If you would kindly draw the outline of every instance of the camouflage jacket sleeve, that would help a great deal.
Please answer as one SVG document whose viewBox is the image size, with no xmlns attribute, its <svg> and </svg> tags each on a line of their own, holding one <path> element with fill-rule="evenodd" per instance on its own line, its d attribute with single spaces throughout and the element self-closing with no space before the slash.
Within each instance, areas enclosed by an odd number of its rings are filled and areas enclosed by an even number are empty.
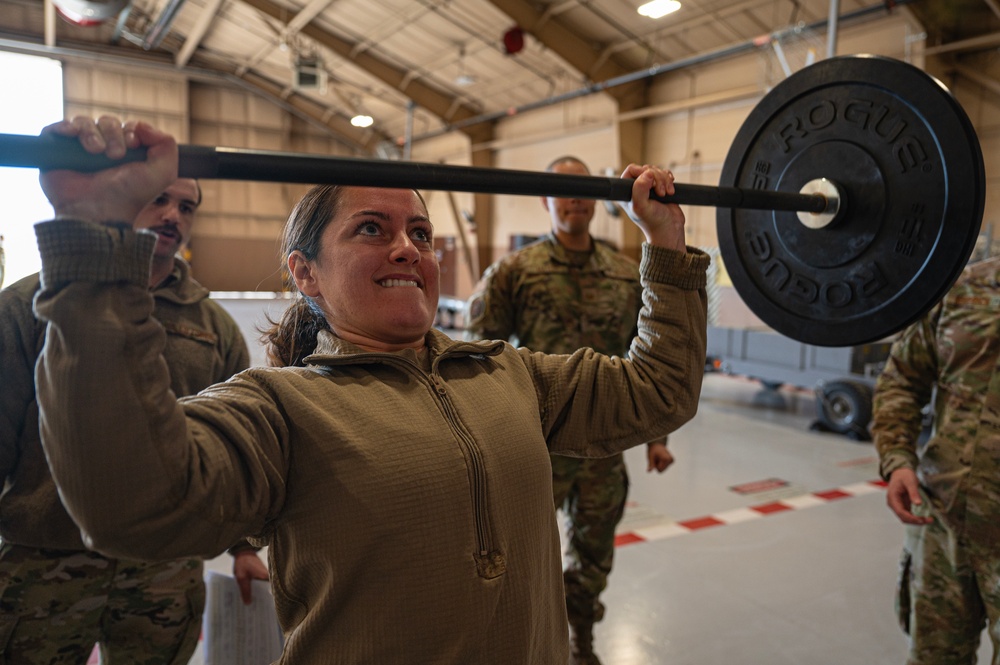
<svg viewBox="0 0 1000 665">
<path fill-rule="evenodd" d="M 918 461 L 916 445 L 922 426 L 922 408 L 929 403 L 938 372 L 936 327 L 941 308 L 940 304 L 925 317 L 905 330 L 893 344 L 886 365 L 876 383 L 873 401 L 873 438 L 880 460 L 880 473 L 885 480 L 898 468 L 916 469 Z"/>
<path fill-rule="evenodd" d="M 515 330 L 515 311 L 512 292 L 513 286 L 513 273 L 507 262 L 501 260 L 488 267 L 467 304 L 466 315 L 465 339 L 469 341 L 484 339 L 490 340 L 495 339 L 509 341 Z"/>
</svg>

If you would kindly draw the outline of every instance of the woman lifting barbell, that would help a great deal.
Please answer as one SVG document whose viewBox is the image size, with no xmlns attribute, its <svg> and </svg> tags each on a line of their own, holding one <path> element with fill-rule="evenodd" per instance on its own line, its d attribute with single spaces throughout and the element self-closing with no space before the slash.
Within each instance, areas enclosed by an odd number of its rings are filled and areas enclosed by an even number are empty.
<svg viewBox="0 0 1000 665">
<path fill-rule="evenodd" d="M 112 555 L 136 557 L 214 556 L 243 535 L 269 548 L 271 578 L 285 645 L 281 663 L 560 663 L 568 654 L 558 534 L 551 502 L 550 452 L 579 456 L 605 456 L 679 428 L 696 413 L 706 345 L 706 254 L 684 246 L 684 216 L 677 205 L 649 199 L 673 193 L 673 176 L 657 167 L 630 165 L 622 176 L 632 180 L 631 215 L 646 237 L 641 270 L 645 303 L 628 360 L 583 349 L 569 356 L 534 353 L 502 342 L 458 342 L 433 329 L 439 276 L 426 207 L 416 191 L 321 185 L 305 196 L 288 219 L 284 242 L 287 268 L 302 299 L 271 337 L 273 356 L 288 360 L 301 355 L 282 346 L 289 340 L 312 345 L 303 367 L 254 368 L 188 399 L 170 400 L 167 371 L 152 340 L 164 334 L 150 314 L 146 279 L 152 239 L 118 224 L 177 176 L 175 139 L 143 123 L 103 120 L 52 125 L 47 131 L 76 137 L 88 151 L 118 158 L 126 148 L 146 148 L 146 158 L 89 174 L 66 170 L 44 171 L 41 180 L 58 218 L 36 227 L 44 267 L 36 311 L 47 324 L 47 342 L 37 369 L 43 443 L 64 502 L 94 548 Z"/>
</svg>

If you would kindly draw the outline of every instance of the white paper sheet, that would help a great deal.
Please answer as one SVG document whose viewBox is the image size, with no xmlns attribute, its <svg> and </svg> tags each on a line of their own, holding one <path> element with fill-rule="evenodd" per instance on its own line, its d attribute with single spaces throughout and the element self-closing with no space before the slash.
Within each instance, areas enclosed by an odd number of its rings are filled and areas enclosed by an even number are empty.
<svg viewBox="0 0 1000 665">
<path fill-rule="evenodd" d="M 252 604 L 247 606 L 242 602 L 237 584 L 234 577 L 209 570 L 205 576 L 207 597 L 203 623 L 203 645 L 205 665 L 269 665 L 279 658 L 282 650 L 283 640 L 276 616 L 273 599 L 268 582 L 260 580 L 252 581 Z"/>
</svg>

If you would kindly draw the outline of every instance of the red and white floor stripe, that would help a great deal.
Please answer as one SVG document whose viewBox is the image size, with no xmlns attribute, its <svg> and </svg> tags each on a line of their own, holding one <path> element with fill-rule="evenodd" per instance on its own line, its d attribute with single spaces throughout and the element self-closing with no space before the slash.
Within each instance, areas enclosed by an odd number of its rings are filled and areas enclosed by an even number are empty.
<svg viewBox="0 0 1000 665">
<path fill-rule="evenodd" d="M 692 519 L 677 521 L 668 521 L 642 526 L 637 526 L 616 535 L 616 546 L 661 540 L 690 533 L 708 528 L 745 522 L 788 511 L 814 507 L 847 498 L 869 494 L 884 490 L 886 483 L 881 480 L 871 480 L 828 490 L 808 493 L 789 498 L 746 507 L 742 507 Z"/>
</svg>

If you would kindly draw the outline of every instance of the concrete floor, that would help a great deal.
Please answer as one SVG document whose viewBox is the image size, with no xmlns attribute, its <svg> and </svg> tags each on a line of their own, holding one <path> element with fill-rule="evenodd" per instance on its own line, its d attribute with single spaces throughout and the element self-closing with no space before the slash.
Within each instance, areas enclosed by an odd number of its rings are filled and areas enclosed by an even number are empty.
<svg viewBox="0 0 1000 665">
<path fill-rule="evenodd" d="M 644 450 L 634 448 L 626 456 L 631 478 L 630 504 L 619 530 L 623 543 L 617 548 L 615 566 L 605 595 L 606 619 L 596 627 L 596 648 L 605 665 L 902 665 L 906 660 L 906 642 L 892 610 L 903 528 L 885 506 L 884 490 L 877 486 L 877 462 L 873 446 L 834 434 L 809 431 L 816 412 L 812 391 L 785 388 L 779 391 L 785 405 L 759 406 L 760 384 L 738 377 L 710 373 L 705 379 L 699 414 L 669 439 L 676 463 L 662 475 L 646 473 Z M 210 569 L 229 574 L 232 560 L 227 555 L 208 563 Z M 984 641 L 979 662 L 990 663 L 991 647 Z M 199 652 L 190 665 L 204 665 Z"/>
<path fill-rule="evenodd" d="M 794 498 L 878 479 L 872 445 L 807 430 L 814 413 L 813 395 L 805 391 L 784 391 L 786 411 L 751 406 L 758 384 L 733 377 L 708 375 L 698 417 L 669 439 L 677 461 L 661 478 L 645 473 L 641 450 L 628 452 L 632 483 L 630 500 L 650 511 L 680 522 L 781 501 L 800 508 L 765 514 L 762 518 L 698 529 L 674 537 L 620 547 L 606 598 L 608 614 L 596 635 L 605 662 L 620 665 L 743 663 L 778 665 L 872 665 L 905 662 L 905 642 L 893 616 L 893 594 L 902 528 L 885 507 L 883 490 L 827 502 L 796 504 Z M 760 492 L 738 493 L 733 487 L 760 485 Z"/>
<path fill-rule="evenodd" d="M 668 523 L 705 524 L 700 518 L 717 516 L 723 524 L 620 547 L 605 599 L 609 611 L 595 633 L 598 651 L 607 665 L 710 665 L 736 663 L 759 665 L 903 665 L 908 648 L 893 611 L 895 584 L 903 528 L 885 505 L 885 491 L 868 481 L 878 481 L 875 448 L 835 434 L 810 432 L 808 428 L 816 413 L 812 391 L 781 389 L 787 408 L 762 408 L 751 405 L 760 385 L 737 377 L 707 375 L 698 417 L 669 438 L 677 462 L 661 477 L 646 473 L 642 450 L 628 451 L 633 512 L 648 523 L 658 513 Z M 747 508 L 777 503 L 788 507 L 746 519 Z M 756 485 L 763 491 L 742 494 L 732 489 Z M 989 663 L 990 646 L 980 648 L 980 662 Z M 630 526 L 627 512 L 623 528 L 642 531 L 642 521 Z"/>
</svg>

